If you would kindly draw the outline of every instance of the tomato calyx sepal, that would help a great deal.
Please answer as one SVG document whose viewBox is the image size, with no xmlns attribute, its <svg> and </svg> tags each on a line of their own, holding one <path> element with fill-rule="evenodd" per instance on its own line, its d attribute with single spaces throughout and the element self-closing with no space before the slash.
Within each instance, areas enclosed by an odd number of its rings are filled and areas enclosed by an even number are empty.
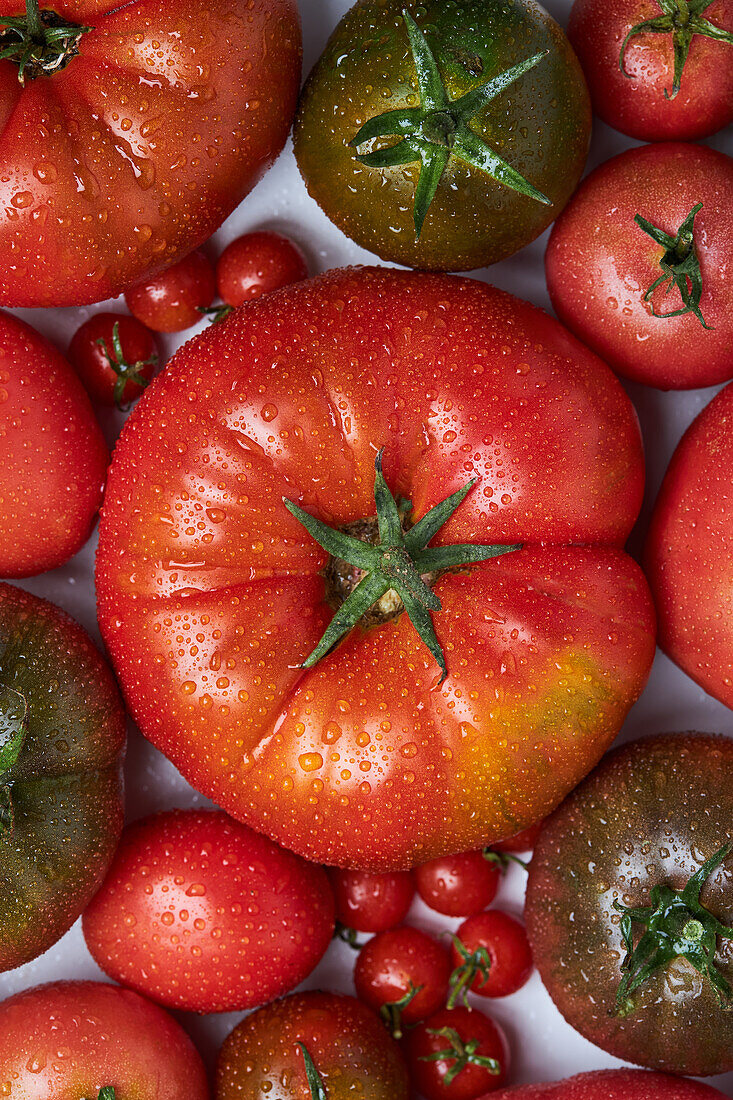
<svg viewBox="0 0 733 1100">
<path fill-rule="evenodd" d="M 545 205 L 552 205 L 551 201 L 505 161 L 469 126 L 469 122 L 493 99 L 547 56 L 547 51 L 535 54 L 454 100 L 450 100 L 431 48 L 424 34 L 407 10 L 402 11 L 416 72 L 421 106 L 387 111 L 366 121 L 349 144 L 356 149 L 369 140 L 385 137 L 399 137 L 395 144 L 362 154 L 356 153 L 357 159 L 367 167 L 384 168 L 420 161 L 420 172 L 414 198 L 414 221 L 416 240 L 420 238 L 425 220 L 451 156 L 456 157 L 513 190 Z"/>
<path fill-rule="evenodd" d="M 357 930 L 348 926 L 337 920 L 334 927 L 333 939 L 337 939 L 345 943 L 353 950 L 360 951 L 364 944 L 359 941 Z"/>
<path fill-rule="evenodd" d="M 235 307 L 225 303 L 220 305 L 208 306 L 201 306 L 197 307 L 197 311 L 208 320 L 211 324 L 215 324 L 223 320 L 233 312 Z"/>
<path fill-rule="evenodd" d="M 489 863 L 497 867 L 504 874 L 507 870 L 510 863 L 514 863 L 520 866 L 525 872 L 529 872 L 529 862 L 524 860 L 512 853 L 495 851 L 490 847 L 485 847 L 482 851 L 482 857 Z"/>
<path fill-rule="evenodd" d="M 0 59 L 12 60 L 18 64 L 18 79 L 22 86 L 28 73 L 32 78 L 42 75 L 50 76 L 64 68 L 78 52 L 78 45 L 83 35 L 91 31 L 91 27 L 66 22 L 51 12 L 40 12 L 38 0 L 26 0 L 26 15 L 0 17 Z"/>
<path fill-rule="evenodd" d="M 381 1005 L 379 1014 L 394 1039 L 398 1041 L 403 1037 L 402 1013 L 423 989 L 423 985 L 416 986 L 410 981 L 407 991 L 399 1000 L 385 1003 Z"/>
<path fill-rule="evenodd" d="M 144 367 L 149 366 L 157 367 L 160 360 L 156 351 L 147 359 L 129 363 L 126 358 L 122 346 L 119 333 L 119 322 L 115 321 L 112 331 L 112 352 L 108 346 L 106 340 L 102 337 L 96 340 L 96 344 L 100 347 L 110 368 L 116 376 L 113 393 L 114 402 L 118 409 L 123 410 L 132 402 L 124 402 L 124 392 L 129 382 L 143 390 L 149 385 L 150 379 L 145 377 L 141 372 Z"/>
<path fill-rule="evenodd" d="M 441 684 L 448 674 L 444 653 L 436 636 L 430 612 L 442 609 L 441 601 L 422 577 L 486 560 L 520 549 L 522 544 L 499 545 L 457 544 L 433 548 L 427 545 L 454 513 L 475 483 L 474 479 L 433 507 L 413 526 L 404 532 L 399 507 L 385 481 L 382 468 L 383 447 L 376 454 L 374 493 L 380 542 L 372 544 L 329 526 L 287 498 L 283 498 L 284 505 L 323 549 L 335 557 L 362 571 L 364 576 L 336 612 L 318 644 L 302 664 L 303 669 L 313 667 L 344 635 L 348 633 L 371 607 L 392 589 L 396 593 L 415 628 L 441 669 Z"/>
<path fill-rule="evenodd" d="M 673 84 L 671 92 L 665 89 L 664 94 L 668 100 L 674 99 L 680 90 L 683 71 L 687 60 L 693 37 L 698 35 L 733 44 L 733 33 L 724 30 L 703 17 L 703 13 L 711 4 L 713 0 L 657 0 L 662 11 L 661 15 L 638 23 L 629 30 L 622 43 L 619 56 L 619 68 L 626 78 L 633 78 L 633 74 L 628 72 L 625 65 L 625 56 L 627 47 L 631 39 L 640 34 L 651 33 L 672 33 L 674 63 Z"/>
<path fill-rule="evenodd" d="M 449 1069 L 443 1078 L 443 1084 L 447 1086 L 451 1084 L 467 1065 L 473 1065 L 480 1066 L 493 1075 L 498 1075 L 502 1072 L 500 1062 L 493 1057 L 476 1054 L 481 1042 L 475 1038 L 464 1043 L 456 1029 L 446 1026 L 436 1029 L 427 1028 L 427 1034 L 446 1039 L 450 1046 L 445 1049 L 426 1055 L 419 1056 L 421 1061 L 453 1061 L 454 1065 Z"/>
<path fill-rule="evenodd" d="M 300 1050 L 304 1061 L 307 1081 L 311 1094 L 312 1100 L 328 1100 L 328 1097 L 323 1079 L 318 1071 L 308 1050 L 303 1042 L 298 1041 L 296 1045 Z"/>
<path fill-rule="evenodd" d="M 469 1009 L 467 995 L 476 977 L 481 976 L 481 985 L 485 985 L 489 978 L 491 966 L 491 959 L 486 946 L 480 946 L 471 952 L 455 933 L 451 938 L 455 949 L 463 961 L 454 969 L 449 979 L 449 994 L 446 1004 L 447 1009 L 454 1009 L 459 1002 Z"/>
<path fill-rule="evenodd" d="M 651 223 L 637 213 L 634 220 L 641 229 L 666 251 L 659 262 L 663 273 L 645 291 L 643 300 L 650 302 L 656 289 L 669 282 L 664 294 L 668 294 L 676 285 L 683 303 L 682 307 L 665 313 L 656 312 L 652 302 L 651 311 L 653 316 L 662 319 L 683 315 L 691 311 L 705 329 L 712 329 L 705 321 L 700 308 L 703 285 L 701 269 L 694 239 L 694 220 L 703 204 L 698 202 L 691 210 L 673 237 Z"/>
<path fill-rule="evenodd" d="M 26 699 L 23 694 L 8 686 L 0 684 L 0 838 L 11 835 L 14 825 L 14 810 L 10 783 L 4 779 L 16 762 L 24 745 L 28 726 L 28 707 Z"/>
<path fill-rule="evenodd" d="M 620 928 L 626 952 L 621 968 L 624 973 L 616 994 L 615 1014 L 625 1016 L 634 1012 L 633 993 L 656 971 L 677 958 L 685 958 L 703 977 L 707 977 L 721 1006 L 733 1004 L 733 990 L 723 974 L 716 968 L 714 960 L 717 948 L 717 936 L 733 940 L 733 928 L 724 925 L 700 903 L 700 893 L 708 878 L 733 850 L 731 842 L 725 844 L 692 875 L 682 891 L 675 891 L 666 883 L 655 885 L 650 892 L 650 905 L 645 907 L 626 907 L 615 899 L 613 908 L 622 915 Z M 645 930 L 634 948 L 632 927 L 634 923 L 643 925 Z"/>
</svg>

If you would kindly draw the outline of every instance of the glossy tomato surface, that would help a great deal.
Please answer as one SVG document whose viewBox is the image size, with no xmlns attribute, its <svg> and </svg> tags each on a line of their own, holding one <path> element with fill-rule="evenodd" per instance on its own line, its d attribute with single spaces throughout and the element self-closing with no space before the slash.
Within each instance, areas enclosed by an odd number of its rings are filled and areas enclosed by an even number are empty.
<svg viewBox="0 0 733 1100">
<path fill-rule="evenodd" d="M 61 0 L 52 6 L 56 17 L 87 28 L 67 64 L 47 76 L 27 67 L 23 86 L 15 62 L 0 59 L 0 204 L 5 212 L 0 227 L 0 303 L 9 306 L 80 305 L 114 296 L 139 280 L 161 270 L 206 240 L 246 195 L 283 146 L 295 108 L 300 72 L 300 26 L 295 0 L 226 0 L 213 6 L 205 0 L 132 0 Z M 0 17 L 23 13 L 23 2 L 1 0 Z"/>
<path fill-rule="evenodd" d="M 431 1015 L 443 1006 L 448 994 L 448 984 L 451 972 L 450 956 L 446 946 L 437 939 L 418 928 L 407 925 L 385 931 L 373 937 L 359 952 L 354 970 L 354 982 L 358 998 L 378 1013 L 385 1006 L 398 1006 L 397 1016 L 381 1013 L 392 1026 L 392 1033 L 398 1038 L 405 1025 L 409 1026 Z M 406 998 L 408 1003 L 400 1005 Z"/>
<path fill-rule="evenodd" d="M 401 923 L 410 909 L 415 893 L 415 881 L 411 872 L 396 871 L 379 874 L 336 868 L 328 868 L 329 879 L 334 895 L 337 920 L 348 929 L 374 933 L 387 930 Z"/>
<path fill-rule="evenodd" d="M 407 1072 L 399 1048 L 374 1013 L 354 998 L 330 993 L 308 992 L 293 995 L 257 1010 L 240 1023 L 225 1040 L 217 1062 L 215 1100 L 311 1100 L 313 1093 L 307 1081 L 303 1048 L 307 1051 L 329 1100 L 350 1100 L 355 1095 L 361 1100 L 407 1100 L 409 1094 Z"/>
<path fill-rule="evenodd" d="M 269 231 L 256 231 L 237 238 L 230 242 L 217 261 L 216 276 L 218 293 L 226 304 L 235 307 L 280 287 L 306 278 L 308 273 L 306 261 L 301 249 L 292 241 L 281 234 Z"/>
<path fill-rule="evenodd" d="M 579 1074 L 573 1077 L 559 1081 L 519 1086 L 491 1094 L 491 1100 L 719 1100 L 724 1094 L 706 1084 L 658 1073 L 631 1069 L 613 1069 Z"/>
<path fill-rule="evenodd" d="M 546 203 L 510 188 L 455 154 L 450 155 L 417 240 L 414 213 L 420 161 L 378 168 L 359 162 L 358 156 L 395 143 L 393 136 L 354 147 L 353 140 L 365 123 L 386 111 L 424 107 L 403 13 L 404 0 L 359 0 L 340 21 L 306 82 L 295 123 L 294 142 L 296 158 L 310 195 L 348 236 L 383 259 L 430 270 L 470 270 L 501 260 L 537 237 L 556 218 L 578 183 L 588 151 L 591 117 L 588 93 L 579 64 L 561 28 L 539 5 L 525 0 L 436 0 L 406 5 L 425 34 L 451 103 L 536 55 L 545 54 L 536 66 L 510 84 L 469 120 L 469 129 L 488 146 L 487 161 L 496 153 L 550 201 Z"/>
<path fill-rule="evenodd" d="M 535 961 L 546 987 L 564 1018 L 588 1039 L 616 1057 L 658 1070 L 702 1076 L 733 1070 L 733 1019 L 724 994 L 681 953 L 679 943 L 694 935 L 695 915 L 682 910 L 673 940 L 676 952 L 626 997 L 620 994 L 625 950 L 617 905 L 636 908 L 654 907 L 653 889 L 667 886 L 680 892 L 695 872 L 733 839 L 733 739 L 708 735 L 675 734 L 629 743 L 609 754 L 545 823 L 530 865 L 525 916 Z M 733 858 L 729 855 L 705 878 L 699 898 L 701 906 L 724 926 L 733 925 Z M 733 980 L 733 959 L 727 939 L 713 936 L 712 961 L 725 982 Z M 633 920 L 632 943 L 636 946 L 650 924 Z M 656 940 L 646 956 L 656 956 Z"/>
<path fill-rule="evenodd" d="M 201 321 L 201 309 L 209 306 L 214 297 L 216 288 L 215 272 L 206 255 L 201 250 L 196 250 L 163 272 L 132 287 L 125 295 L 125 301 L 132 314 L 141 322 L 157 332 L 176 332 L 186 330 Z"/>
<path fill-rule="evenodd" d="M 114 852 L 122 826 L 121 758 L 125 742 L 125 718 L 122 702 L 111 671 L 85 631 L 59 608 L 14 586 L 0 584 L 0 725 L 3 751 L 7 748 L 12 699 L 25 707 L 25 733 L 19 755 L 9 768 L 0 768 L 3 809 L 0 821 L 0 972 L 18 967 L 45 951 L 69 929 L 101 884 Z"/>
<path fill-rule="evenodd" d="M 97 556 L 100 624 L 132 709 L 143 731 L 199 787 L 231 813 L 290 848 L 319 861 L 371 870 L 397 869 L 516 832 L 547 813 L 601 756 L 645 683 L 654 650 L 654 624 L 647 588 L 638 567 L 620 550 L 638 511 L 644 477 L 639 435 L 633 408 L 610 371 L 545 313 L 484 284 L 447 277 L 359 268 L 332 273 L 252 302 L 186 345 L 135 410 L 118 442 Z M 357 627 L 312 670 L 300 667 L 331 619 L 322 573 L 327 557 L 281 503 L 287 496 L 336 526 L 374 516 L 375 449 L 383 445 L 386 477 L 396 495 L 411 500 L 414 518 L 475 477 L 478 482 L 438 537 L 440 542 L 524 543 L 523 549 L 437 581 L 436 631 L 446 654 L 449 677 L 439 686 L 440 669 L 404 614 L 370 630 Z"/>
<path fill-rule="evenodd" d="M 210 1096 L 203 1064 L 188 1035 L 167 1013 L 130 990 L 88 980 L 43 985 L 23 991 L 0 1004 L 0 1086 L 4 1098 L 15 1100 L 96 1100 L 103 1088 L 112 1086 L 116 1100 L 207 1100 Z"/>
<path fill-rule="evenodd" d="M 704 146 L 679 143 L 666 143 L 630 149 L 602 164 L 585 180 L 553 228 L 546 255 L 546 271 L 551 300 L 560 320 L 619 373 L 636 381 L 666 389 L 686 389 L 716 384 L 733 376 L 733 285 L 726 274 L 733 245 L 733 158 Z M 672 239 L 697 205 L 701 205 L 693 220 L 693 242 L 703 286 L 698 307 L 707 328 L 692 311 L 664 317 L 685 307 L 680 290 L 667 279 L 645 300 L 646 293 L 664 274 L 661 264 L 668 251 L 634 221 L 637 214 Z"/>
<path fill-rule="evenodd" d="M 458 975 L 454 974 L 454 981 L 464 974 L 467 980 L 474 974 L 473 980 L 462 981 L 460 989 L 468 989 L 479 996 L 491 998 L 507 996 L 514 993 L 524 985 L 532 972 L 533 964 L 531 951 L 524 927 L 516 918 L 500 909 L 493 909 L 486 912 L 474 914 L 461 924 L 454 937 L 451 954 L 454 968 L 459 968 Z M 471 961 L 478 956 L 485 965 L 477 967 L 471 965 Z"/>
<path fill-rule="evenodd" d="M 433 910 L 452 917 L 463 917 L 482 911 L 493 901 L 501 880 L 501 868 L 497 863 L 486 859 L 482 848 L 469 852 L 458 853 L 427 862 L 415 869 L 415 879 L 419 896 Z"/>
<path fill-rule="evenodd" d="M 403 1043 L 412 1082 L 426 1100 L 474 1100 L 501 1087 L 505 1082 L 509 1066 L 509 1056 L 505 1037 L 495 1022 L 481 1011 L 458 1006 L 453 1009 L 443 1009 L 410 1031 Z M 475 1042 L 475 1049 L 462 1065 L 458 1055 Z M 484 1065 L 477 1059 L 490 1059 L 494 1064 Z M 446 1056 L 436 1059 L 432 1056 L 444 1052 Z"/>
<path fill-rule="evenodd" d="M 624 54 L 624 73 L 620 66 L 621 49 L 627 34 L 640 23 L 658 18 L 664 13 L 657 0 L 614 0 L 612 5 L 599 0 L 575 0 L 568 24 L 568 36 L 579 58 L 588 82 L 594 110 L 603 120 L 623 133 L 643 141 L 692 140 L 711 134 L 733 121 L 733 45 L 704 35 L 693 35 L 677 94 L 673 96 L 674 74 L 673 33 L 641 33 L 630 38 Z M 729 0 L 713 0 L 708 5 L 696 5 L 707 22 L 729 33 L 733 31 L 733 3 Z M 682 28 L 689 6 L 682 0 L 675 5 L 678 24 Z"/>
<path fill-rule="evenodd" d="M 86 392 L 70 364 L 35 330 L 10 314 L 0 313 L 0 530 L 0 576 L 18 578 L 37 574 L 61 565 L 74 555 L 88 538 L 101 501 L 109 454 Z"/>
<path fill-rule="evenodd" d="M 733 709 L 733 503 L 729 492 L 720 486 L 729 486 L 733 457 L 733 435 L 730 428 L 733 415 L 733 385 L 728 385 L 710 402 L 686 432 L 673 455 L 656 503 L 646 547 L 646 566 L 658 609 L 661 647 L 683 670 L 714 697 Z"/>
<path fill-rule="evenodd" d="M 171 1007 L 202 1013 L 250 1009 L 293 989 L 311 972 L 330 944 L 334 926 L 332 894 L 323 868 L 305 862 L 218 811 L 171 811 L 140 820 L 127 828 L 106 881 L 83 916 L 84 937 L 93 957 L 111 978 Z"/>
</svg>

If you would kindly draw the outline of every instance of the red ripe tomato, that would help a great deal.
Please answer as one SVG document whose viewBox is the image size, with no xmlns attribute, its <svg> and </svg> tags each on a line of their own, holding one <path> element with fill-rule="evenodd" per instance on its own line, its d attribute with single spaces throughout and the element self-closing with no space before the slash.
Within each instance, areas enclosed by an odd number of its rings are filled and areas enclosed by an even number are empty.
<svg viewBox="0 0 733 1100">
<path fill-rule="evenodd" d="M 733 500 L 728 490 L 733 462 L 733 383 L 721 391 L 700 414 L 682 438 L 672 458 L 655 505 L 645 553 L 647 571 L 655 597 L 659 618 L 660 646 L 700 687 L 733 709 L 733 616 L 731 612 L 731 593 L 733 589 Z"/>
<path fill-rule="evenodd" d="M 725 275 L 733 246 L 733 159 L 708 147 L 682 144 L 661 144 L 633 148 L 602 164 L 587 178 L 555 224 L 546 253 L 546 273 L 552 303 L 560 319 L 619 373 L 636 381 L 666 389 L 683 389 L 716 384 L 733 376 L 733 285 Z"/>
<path fill-rule="evenodd" d="M 492 843 L 491 848 L 494 851 L 507 854 L 514 854 L 521 853 L 532 850 L 541 831 L 543 822 L 539 821 L 516 834 L 501 841 L 496 841 Z"/>
<path fill-rule="evenodd" d="M 163 0 L 60 0 L 48 11 L 44 4 L 38 27 L 27 24 L 35 40 L 52 31 L 60 45 L 35 51 L 18 80 L 23 51 L 18 32 L 3 30 L 3 49 L 18 41 L 18 57 L 0 60 L 0 205 L 5 212 L 0 229 L 0 303 L 9 306 L 74 306 L 106 299 L 159 272 L 208 239 L 254 185 L 284 145 L 296 104 L 300 73 L 300 28 L 295 0 L 233 0 L 226 4 L 189 0 L 184 4 Z M 0 20 L 23 12 L 20 0 L 0 0 Z"/>
<path fill-rule="evenodd" d="M 357 996 L 385 1019 L 397 1039 L 401 1037 L 403 1025 L 410 1025 L 424 1019 L 442 1007 L 446 1000 L 451 969 L 450 957 L 446 948 L 431 936 L 414 927 L 404 926 L 380 933 L 370 940 L 359 952 L 354 971 L 354 979 Z"/>
<path fill-rule="evenodd" d="M 308 992 L 292 995 L 257 1010 L 235 1027 L 222 1046 L 217 1066 L 215 1095 L 217 1100 L 306 1100 L 323 1096 L 330 1100 L 350 1100 L 357 1095 L 365 1100 L 407 1100 L 409 1090 L 406 1068 L 398 1046 L 372 1011 L 352 997 L 320 992 Z M 311 1067 L 311 1085 L 308 1073 L 309 1062 Z"/>
<path fill-rule="evenodd" d="M 491 910 L 468 917 L 461 925 L 453 939 L 452 960 L 455 968 L 451 980 L 451 1005 L 458 1002 L 468 990 L 484 997 L 503 997 L 513 993 L 523 986 L 530 976 L 533 966 L 531 950 L 525 929 L 520 922 L 501 910 Z"/>
<path fill-rule="evenodd" d="M 330 944 L 334 925 L 332 896 L 324 871 L 296 857 L 222 813 L 190 810 L 160 813 L 127 827 L 106 881 L 84 914 L 83 930 L 91 954 L 110 977 L 170 1007 L 200 1012 L 246 1010 L 291 990 L 311 972 Z"/>
<path fill-rule="evenodd" d="M 155 277 L 133 287 L 125 293 L 125 300 L 132 315 L 149 328 L 157 332 L 177 332 L 193 326 L 202 320 L 202 310 L 210 304 L 215 294 L 215 276 L 213 268 L 204 253 L 196 251 Z"/>
<path fill-rule="evenodd" d="M 464 1007 L 444 1009 L 418 1025 L 407 1034 L 404 1046 L 412 1083 L 425 1100 L 474 1100 L 501 1087 L 506 1078 L 509 1062 L 508 1048 L 503 1035 L 496 1024 L 482 1012 Z"/>
<path fill-rule="evenodd" d="M 733 3 L 729 0 L 699 0 L 689 3 L 684 0 L 616 0 L 610 5 L 600 0 L 575 0 L 566 31 L 584 70 L 595 112 L 607 123 L 629 136 L 645 141 L 698 139 L 716 131 L 733 121 Z"/>
<path fill-rule="evenodd" d="M 641 438 L 632 405 L 610 370 L 545 313 L 481 282 L 385 269 L 342 270 L 266 295 L 186 343 L 131 416 L 116 449 L 98 550 L 99 622 L 137 723 L 199 789 L 230 813 L 315 861 L 377 871 L 403 868 L 515 833 L 547 813 L 615 738 L 627 711 L 645 684 L 654 651 L 654 618 L 642 571 L 622 551 L 643 494 Z M 456 511 L 417 559 L 441 573 L 433 593 L 417 574 L 419 601 L 391 571 L 393 557 L 387 558 L 348 531 L 379 539 L 375 495 L 381 508 L 392 508 L 390 538 L 436 507 Z M 332 651 L 316 662 L 314 650 L 360 573 L 344 565 L 342 545 L 380 571 L 371 581 L 386 597 L 373 612 L 373 629 L 355 626 Z M 457 572 L 439 565 L 465 553 L 449 545 L 525 543 L 524 548 Z M 336 557 L 321 549 L 302 524 L 321 521 L 338 529 Z M 389 592 L 399 587 L 431 648 Z M 426 540 L 437 513 L 411 535 L 411 546 Z"/>
<path fill-rule="evenodd" d="M 416 868 L 414 873 L 418 892 L 423 901 L 433 910 L 452 917 L 466 916 L 482 911 L 494 900 L 501 878 L 501 869 L 497 864 L 487 861 L 481 849 L 433 860 Z"/>
<path fill-rule="evenodd" d="M 89 980 L 41 985 L 17 994 L 0 1004 L 0 1084 L 9 1100 L 96 1100 L 105 1088 L 114 1088 L 114 1100 L 182 1100 L 210 1100 L 204 1065 L 187 1034 L 171 1016 L 136 993 Z"/>
<path fill-rule="evenodd" d="M 381 932 L 400 924 L 409 911 L 415 892 L 414 878 L 411 872 L 394 872 L 380 874 L 334 868 L 330 868 L 328 872 L 335 899 L 337 920 L 349 929 L 372 933 Z"/>
<path fill-rule="evenodd" d="M 560 1081 L 516 1087 L 492 1095 L 492 1100 L 723 1100 L 723 1094 L 706 1084 L 666 1074 L 633 1069 L 616 1069 L 585 1073 Z"/>
<path fill-rule="evenodd" d="M 299 247 L 287 237 L 271 231 L 257 231 L 241 236 L 230 243 L 220 255 L 216 268 L 218 295 L 230 306 L 237 307 L 248 301 L 285 285 L 305 279 L 308 273 L 305 257 Z"/>
<path fill-rule="evenodd" d="M 0 526 L 0 576 L 17 578 L 34 575 L 64 564 L 86 542 L 101 501 L 109 453 L 85 390 L 71 366 L 40 334 L 14 316 L 0 312 Z"/>
<path fill-rule="evenodd" d="M 72 339 L 69 349 L 69 357 L 92 399 L 103 405 L 123 408 L 138 399 L 151 379 L 159 363 L 159 357 L 153 334 L 135 318 L 120 314 L 103 312 L 95 314 L 79 328 Z"/>
</svg>

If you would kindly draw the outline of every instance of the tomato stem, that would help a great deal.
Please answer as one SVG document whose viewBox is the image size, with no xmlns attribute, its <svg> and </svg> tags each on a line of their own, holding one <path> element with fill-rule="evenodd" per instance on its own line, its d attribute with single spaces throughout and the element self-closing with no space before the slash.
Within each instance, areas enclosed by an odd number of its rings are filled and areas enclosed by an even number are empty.
<svg viewBox="0 0 733 1100">
<path fill-rule="evenodd" d="M 664 313 L 657 312 L 652 302 L 652 315 L 661 319 L 683 315 L 691 311 L 705 329 L 711 328 L 705 321 L 701 311 L 700 304 L 703 288 L 702 274 L 694 239 L 694 219 L 702 207 L 702 202 L 694 206 L 678 229 L 675 236 L 671 236 L 636 213 L 634 220 L 641 229 L 665 250 L 659 262 L 663 273 L 648 288 L 644 294 L 644 301 L 650 301 L 657 287 L 668 284 L 665 293 L 669 293 L 673 286 L 677 287 L 683 304 L 680 308 Z"/>
<path fill-rule="evenodd" d="M 443 1078 L 443 1084 L 448 1087 L 467 1065 L 476 1065 L 486 1069 L 491 1074 L 497 1075 L 502 1071 L 499 1061 L 491 1057 L 478 1055 L 477 1051 L 480 1045 L 479 1040 L 474 1038 L 464 1043 L 459 1034 L 455 1029 L 446 1026 L 438 1029 L 427 1029 L 428 1034 L 444 1038 L 451 1045 L 447 1048 L 428 1055 L 419 1056 L 421 1061 L 450 1061 L 454 1063 Z"/>
<path fill-rule="evenodd" d="M 26 0 L 26 15 L 0 17 L 0 59 L 13 60 L 18 66 L 18 78 L 21 84 L 25 83 L 26 76 L 33 78 L 42 75 L 50 76 L 64 68 L 78 52 L 78 44 L 83 35 L 93 28 L 66 22 L 53 12 L 48 11 L 40 12 L 39 0 Z"/>
<path fill-rule="evenodd" d="M 402 1021 L 402 1014 L 405 1009 L 423 989 L 424 985 L 416 986 L 410 981 L 408 991 L 397 1001 L 387 1002 L 380 1007 L 380 1015 L 395 1040 L 400 1040 L 403 1034 Z"/>
<path fill-rule="evenodd" d="M 491 959 L 487 949 L 483 945 L 477 948 L 472 952 L 466 947 L 456 934 L 452 938 L 455 949 L 463 961 L 452 973 L 449 980 L 450 993 L 447 1002 L 447 1007 L 452 1010 L 459 1001 L 468 1009 L 467 995 L 476 977 L 480 975 L 482 979 L 481 986 L 485 985 L 489 978 L 491 966 Z"/>
</svg>

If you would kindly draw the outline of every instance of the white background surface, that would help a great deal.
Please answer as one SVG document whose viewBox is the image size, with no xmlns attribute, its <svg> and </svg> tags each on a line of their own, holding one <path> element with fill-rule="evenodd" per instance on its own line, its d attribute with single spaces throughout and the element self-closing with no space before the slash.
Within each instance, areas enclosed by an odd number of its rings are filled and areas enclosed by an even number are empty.
<svg viewBox="0 0 733 1100">
<path fill-rule="evenodd" d="M 213 258 L 229 240 L 252 228 L 276 228 L 298 240 L 307 254 L 312 272 L 356 262 L 378 262 L 339 233 L 307 196 L 289 145 L 275 166 L 215 236 L 209 247 Z M 512 1051 L 511 1083 L 556 1079 L 579 1071 L 620 1065 L 563 1023 L 535 973 L 527 985 L 513 996 L 497 1001 L 475 1000 L 505 1027 Z M 647 689 L 630 714 L 621 734 L 622 740 L 663 731 L 694 729 L 733 735 L 733 712 L 714 701 L 658 652 Z M 716 389 L 667 394 L 629 384 L 628 390 L 639 412 L 647 450 L 648 484 L 644 509 L 630 544 L 633 553 L 641 546 L 651 506 L 670 456 L 685 427 L 712 397 Z M 162 808 L 206 805 L 168 762 L 131 727 L 126 769 L 128 817 L 132 819 Z M 67 566 L 23 583 L 26 588 L 63 606 L 97 638 L 93 581 L 94 537 Z M 79 923 L 41 958 L 15 971 L 0 975 L 0 999 L 45 980 L 103 977 L 86 950 Z M 549 309 L 542 262 L 547 234 L 511 258 L 474 275 Z M 304 27 L 304 73 L 308 72 L 348 3 L 344 0 L 300 0 Z M 345 944 L 335 943 L 305 985 L 353 992 L 351 972 L 355 955 Z M 63 350 L 79 324 L 98 307 L 77 310 L 17 311 Z M 223 1038 L 240 1017 L 236 1014 L 206 1018 L 177 1014 L 211 1066 Z M 588 169 L 635 143 L 596 121 Z M 515 866 L 508 873 L 495 903 L 520 916 L 525 874 Z M 453 923 L 416 902 L 409 921 L 436 933 Z M 110 444 L 123 423 L 121 413 L 100 414 Z M 549 0 L 545 6 L 562 24 L 566 23 L 571 0 Z M 707 143 L 733 153 L 731 133 L 716 135 Z M 710 1081 L 733 1098 L 732 1073 Z M 183 340 L 162 341 L 168 354 Z"/>
</svg>

